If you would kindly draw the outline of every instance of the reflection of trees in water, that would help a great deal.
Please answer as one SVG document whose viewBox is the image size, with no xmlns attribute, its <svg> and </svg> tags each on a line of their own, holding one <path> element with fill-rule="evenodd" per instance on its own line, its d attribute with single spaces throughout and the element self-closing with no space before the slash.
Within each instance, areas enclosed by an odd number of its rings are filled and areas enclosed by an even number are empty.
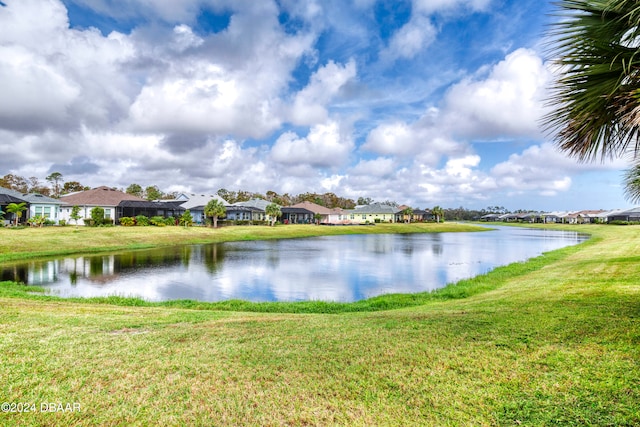
<svg viewBox="0 0 640 427">
<path fill-rule="evenodd" d="M 277 268 L 280 263 L 280 255 L 281 251 L 280 242 L 276 240 L 268 241 L 267 248 L 267 252 L 266 261 L 269 266 L 273 268 Z"/>
<path fill-rule="evenodd" d="M 223 263 L 225 256 L 225 249 L 223 244 L 210 244 L 208 245 L 204 245 L 199 247 L 206 268 L 209 273 L 213 273 L 219 270 Z"/>
<path fill-rule="evenodd" d="M 412 255 L 414 251 L 414 241 L 413 236 L 406 234 L 400 234 L 399 236 L 400 250 L 403 254 L 408 255 Z"/>
<path fill-rule="evenodd" d="M 28 284 L 28 269 L 26 265 L 13 265 L 3 268 L 0 272 L 0 281 L 11 281 Z"/>
<path fill-rule="evenodd" d="M 433 241 L 431 245 L 432 253 L 435 255 L 442 255 L 444 248 L 442 241 L 442 235 L 439 233 L 435 233 L 431 236 L 433 240 Z"/>
</svg>

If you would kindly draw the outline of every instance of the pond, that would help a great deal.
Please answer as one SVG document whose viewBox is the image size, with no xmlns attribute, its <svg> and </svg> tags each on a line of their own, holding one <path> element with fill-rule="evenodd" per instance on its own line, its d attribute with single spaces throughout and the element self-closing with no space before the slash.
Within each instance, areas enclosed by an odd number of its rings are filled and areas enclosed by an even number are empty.
<svg viewBox="0 0 640 427">
<path fill-rule="evenodd" d="M 433 290 L 462 279 L 485 273 L 498 266 L 535 257 L 544 252 L 579 243 L 587 239 L 586 235 L 574 232 L 496 226 L 492 231 L 480 232 L 419 234 L 385 234 L 330 236 L 309 238 L 193 245 L 86 256 L 68 257 L 43 261 L 31 261 L 3 267 L 0 271 L 0 280 L 12 280 L 45 287 L 48 293 L 65 297 L 86 297 L 115 295 L 140 297 L 149 301 L 188 299 L 211 302 L 232 299 L 255 301 L 292 301 L 311 300 L 352 302 L 387 293 L 412 293 Z"/>
</svg>

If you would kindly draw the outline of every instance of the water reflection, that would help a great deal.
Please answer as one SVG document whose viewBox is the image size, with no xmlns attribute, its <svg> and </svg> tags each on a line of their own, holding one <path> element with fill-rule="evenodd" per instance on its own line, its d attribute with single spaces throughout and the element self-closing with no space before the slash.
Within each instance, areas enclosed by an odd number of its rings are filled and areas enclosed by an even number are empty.
<svg viewBox="0 0 640 427">
<path fill-rule="evenodd" d="M 48 287 L 51 292 L 63 296 L 101 296 L 110 295 L 137 296 L 150 300 L 191 299 L 205 301 L 217 301 L 235 298 L 256 301 L 292 301 L 301 300 L 354 301 L 386 293 L 408 293 L 433 290 L 455 281 L 487 272 L 496 266 L 524 260 L 550 250 L 580 242 L 587 237 L 571 232 L 500 227 L 495 231 L 476 233 L 456 233 L 393 235 L 359 235 L 186 246 L 81 257 L 70 257 L 45 261 L 35 261 L 3 267 L 0 271 L 0 279 Z"/>
</svg>

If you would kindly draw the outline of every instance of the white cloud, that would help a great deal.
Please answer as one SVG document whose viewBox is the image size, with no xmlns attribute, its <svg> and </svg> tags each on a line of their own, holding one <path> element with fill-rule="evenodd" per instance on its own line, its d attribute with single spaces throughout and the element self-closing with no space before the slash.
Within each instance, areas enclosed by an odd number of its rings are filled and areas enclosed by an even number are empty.
<svg viewBox="0 0 640 427">
<path fill-rule="evenodd" d="M 70 29 L 65 8 L 60 2 L 52 0 L 39 1 L 24 0 L 20 1 L 7 1 L 7 6 L 0 8 L 0 74 L 0 126 L 25 131 L 40 131 L 48 127 L 61 128 L 76 128 L 83 123 L 105 124 L 122 115 L 128 106 L 130 85 L 122 74 L 121 66 L 133 56 L 134 49 L 126 37 L 115 32 L 104 38 L 98 31 L 91 29 L 82 31 Z"/>
<path fill-rule="evenodd" d="M 420 53 L 431 44 L 435 41 L 439 30 L 431 21 L 432 15 L 439 12 L 450 12 L 461 8 L 463 12 L 468 10 L 472 12 L 485 10 L 489 4 L 491 0 L 414 0 L 412 3 L 412 13 L 409 21 L 394 33 L 390 40 L 388 45 L 381 53 L 382 59 L 411 59 Z"/>
<path fill-rule="evenodd" d="M 393 159 L 382 157 L 371 160 L 360 160 L 357 165 L 352 168 L 349 173 L 358 176 L 364 176 L 381 177 L 390 176 L 396 171 L 396 165 Z"/>
<path fill-rule="evenodd" d="M 278 138 L 271 151 L 271 157 L 276 162 L 289 165 L 304 164 L 320 167 L 334 167 L 344 164 L 353 148 L 353 141 L 349 131 L 340 128 L 339 122 L 330 120 L 326 123 L 313 126 L 306 137 L 299 137 L 295 132 L 286 132 Z"/>
<path fill-rule="evenodd" d="M 363 145 L 363 149 L 375 152 L 384 155 L 405 155 L 413 153 L 415 151 L 418 140 L 417 132 L 404 122 L 395 122 L 380 125 L 372 130 L 367 137 L 366 143 Z"/>
<path fill-rule="evenodd" d="M 381 53 L 382 58 L 388 57 L 392 59 L 402 58 L 407 59 L 412 58 L 427 46 L 433 42 L 436 38 L 437 30 L 430 21 L 429 18 L 421 15 L 414 15 L 411 20 L 396 32 L 391 39 L 388 48 Z"/>
<path fill-rule="evenodd" d="M 550 73 L 536 53 L 528 49 L 518 49 L 492 68 L 486 79 L 466 79 L 452 87 L 446 95 L 444 106 L 445 112 L 444 117 L 445 125 L 449 127 L 453 134 L 474 138 L 495 138 L 509 136 L 525 136 L 540 137 L 539 121 L 544 113 L 543 104 L 546 86 L 549 80 Z"/>
<path fill-rule="evenodd" d="M 297 125 L 310 125 L 325 122 L 328 117 L 327 105 L 338 93 L 345 84 L 356 76 L 356 69 L 355 62 L 352 60 L 344 65 L 337 64 L 333 61 L 329 61 L 325 66 L 318 69 L 311 77 L 308 85 L 296 94 L 291 109 L 291 122 Z"/>
</svg>

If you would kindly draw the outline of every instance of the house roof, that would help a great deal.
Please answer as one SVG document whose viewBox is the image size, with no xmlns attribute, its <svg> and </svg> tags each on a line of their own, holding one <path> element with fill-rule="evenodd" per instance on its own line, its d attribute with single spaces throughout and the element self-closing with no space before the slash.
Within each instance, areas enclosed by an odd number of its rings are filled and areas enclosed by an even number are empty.
<svg viewBox="0 0 640 427">
<path fill-rule="evenodd" d="M 63 196 L 59 199 L 66 205 L 80 205 L 103 206 L 116 206 L 124 200 L 137 201 L 146 201 L 146 200 L 130 194 L 104 186 L 101 186 L 93 189 Z"/>
<path fill-rule="evenodd" d="M 186 195 L 189 199 L 180 205 L 185 209 L 203 208 L 210 201 L 215 199 L 219 201 L 225 205 L 228 205 L 228 203 L 218 195 L 193 194 L 182 193 Z"/>
<path fill-rule="evenodd" d="M 236 204 L 226 206 L 227 212 L 259 212 L 264 213 L 264 210 L 256 207 L 250 206 L 240 206 Z"/>
<path fill-rule="evenodd" d="M 282 207 L 280 211 L 284 214 L 313 214 L 315 213 L 307 209 L 299 207 L 295 207 L 291 206 L 292 207 Z"/>
<path fill-rule="evenodd" d="M 330 209 L 320 205 L 308 201 L 304 201 L 297 204 L 291 206 L 291 208 L 300 208 L 305 209 L 314 213 L 315 214 L 328 215 L 335 212 Z"/>
<path fill-rule="evenodd" d="M 379 203 L 373 203 L 373 204 L 361 206 L 349 212 L 356 214 L 394 214 L 401 211 L 396 207 Z"/>
<path fill-rule="evenodd" d="M 20 203 L 24 202 L 24 200 L 13 196 L 8 194 L 4 194 L 0 193 L 0 204 Z"/>
<path fill-rule="evenodd" d="M 59 200 L 51 198 L 37 193 L 23 193 L 13 190 L 2 187 L 0 187 L 0 195 L 12 197 L 17 200 L 15 200 L 7 203 L 15 203 L 26 202 L 32 204 L 38 203 L 39 204 L 55 204 L 60 205 L 64 203 Z"/>
<path fill-rule="evenodd" d="M 267 208 L 266 207 L 272 203 L 266 200 L 262 199 L 252 199 L 252 200 L 240 202 L 236 202 L 230 206 L 240 206 L 256 208 L 263 211 Z"/>
</svg>

